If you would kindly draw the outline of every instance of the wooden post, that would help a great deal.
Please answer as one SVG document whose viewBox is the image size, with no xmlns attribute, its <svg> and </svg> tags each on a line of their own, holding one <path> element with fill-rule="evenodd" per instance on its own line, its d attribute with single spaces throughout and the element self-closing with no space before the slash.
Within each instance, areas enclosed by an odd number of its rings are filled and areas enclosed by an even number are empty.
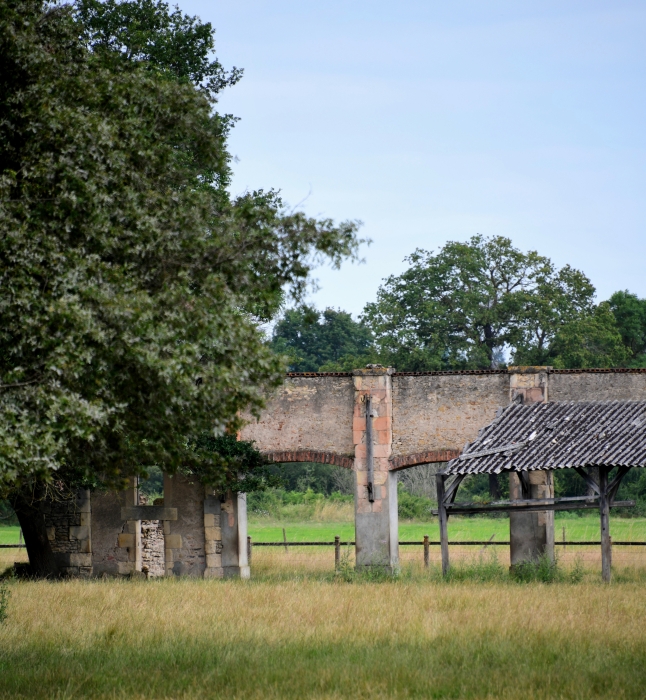
<svg viewBox="0 0 646 700">
<path fill-rule="evenodd" d="M 285 551 L 287 554 L 288 550 L 287 541 L 285 528 L 282 529 L 283 534 L 283 538 Z"/>
<path fill-rule="evenodd" d="M 424 567 L 427 568 L 429 567 L 429 537 L 428 535 L 424 535 L 423 545 L 424 547 Z"/>
<path fill-rule="evenodd" d="M 338 571 L 340 566 L 340 536 L 335 536 L 334 542 L 335 550 L 335 571 Z"/>
<path fill-rule="evenodd" d="M 252 558 L 252 540 L 250 536 L 248 536 L 247 539 L 247 553 L 248 565 L 251 566 Z"/>
<path fill-rule="evenodd" d="M 442 572 L 443 576 L 447 576 L 449 569 L 448 526 L 448 514 L 444 503 L 445 491 L 445 476 L 438 473 L 436 476 L 438 507 L 438 515 L 440 534 L 442 562 Z"/>
<path fill-rule="evenodd" d="M 566 540 L 566 531 L 565 526 L 563 526 L 562 531 L 563 551 L 564 553 L 566 550 L 566 544 L 565 546 Z"/>
<path fill-rule="evenodd" d="M 599 502 L 601 526 L 602 573 L 603 582 L 610 583 L 611 577 L 611 570 L 612 548 L 610 536 L 609 519 L 608 477 L 609 467 L 602 465 L 599 469 L 599 479 L 600 495 Z"/>
</svg>

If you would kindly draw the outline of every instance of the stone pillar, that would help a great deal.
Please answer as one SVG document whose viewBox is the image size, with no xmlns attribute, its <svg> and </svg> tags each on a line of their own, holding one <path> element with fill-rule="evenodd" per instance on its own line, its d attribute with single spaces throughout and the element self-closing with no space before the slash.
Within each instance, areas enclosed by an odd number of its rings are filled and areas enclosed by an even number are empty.
<svg viewBox="0 0 646 700">
<path fill-rule="evenodd" d="M 247 507 L 246 494 L 228 492 L 224 502 L 220 503 L 221 511 L 220 519 L 221 541 L 221 558 L 222 576 L 227 577 L 239 577 L 245 579 L 250 578 L 250 570 L 247 551 Z"/>
<path fill-rule="evenodd" d="M 220 500 L 212 488 L 205 487 L 204 512 L 205 549 L 206 559 L 206 568 L 204 574 L 204 578 L 222 578 L 224 574 L 222 563 L 222 541 L 221 518 L 221 505 Z"/>
<path fill-rule="evenodd" d="M 138 571 L 141 571 L 142 564 L 141 557 L 141 520 L 126 520 L 123 533 L 118 536 L 118 546 L 127 549 L 127 561 L 123 562 L 119 562 L 119 574 L 124 575 L 131 575 Z M 125 507 L 127 508 L 139 505 L 138 492 L 138 477 L 130 477 L 128 488 L 124 491 Z"/>
<path fill-rule="evenodd" d="M 512 566 L 525 561 L 535 561 L 545 553 L 550 559 L 554 560 L 554 511 L 549 511 L 524 513 L 510 513 L 510 561 Z M 524 404 L 548 402 L 548 371 L 551 367 L 510 367 L 510 402 L 518 402 Z M 529 471 L 529 498 L 554 498 L 554 489 L 552 475 L 550 471 Z M 510 473 L 510 500 L 527 498 L 523 494 L 520 480 L 517 474 Z"/>
<path fill-rule="evenodd" d="M 182 545 L 182 538 L 180 534 L 172 532 L 172 520 L 163 520 L 164 548 L 165 576 L 181 575 L 181 558 L 180 553 Z M 164 472 L 164 507 L 174 507 L 173 500 L 173 488 L 174 484 L 173 477 Z"/>
<path fill-rule="evenodd" d="M 393 369 L 377 365 L 354 371 L 355 399 L 353 421 L 353 440 L 355 448 L 354 470 L 355 474 L 355 519 L 356 567 L 381 567 L 391 572 L 399 566 L 398 549 L 397 483 L 396 472 L 389 471 L 389 461 L 392 443 L 392 379 Z M 368 405 L 371 415 L 367 416 Z M 372 439 L 368 445 L 368 436 Z"/>
</svg>

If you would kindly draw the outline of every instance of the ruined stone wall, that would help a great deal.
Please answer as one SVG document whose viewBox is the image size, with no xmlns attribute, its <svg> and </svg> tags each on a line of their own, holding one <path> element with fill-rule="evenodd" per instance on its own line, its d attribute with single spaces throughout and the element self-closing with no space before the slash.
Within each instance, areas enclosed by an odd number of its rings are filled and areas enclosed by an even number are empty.
<svg viewBox="0 0 646 700">
<path fill-rule="evenodd" d="M 416 375 L 412 374 L 395 374 L 392 379 L 393 387 L 393 440 L 392 453 L 394 457 L 429 451 L 461 450 L 466 443 L 475 440 L 478 430 L 492 421 L 498 408 L 509 404 L 509 374 L 505 371 L 486 372 L 470 372 Z"/>
<path fill-rule="evenodd" d="M 549 401 L 593 401 L 616 400 L 646 400 L 646 370 L 611 370 L 607 371 L 563 370 L 552 370 L 549 374 Z"/>
<path fill-rule="evenodd" d="M 171 477 L 166 476 L 164 482 L 164 505 L 177 509 L 177 521 L 166 521 L 166 526 L 169 532 L 165 532 L 166 552 L 166 573 L 178 576 L 191 576 L 202 577 L 206 568 L 205 533 L 204 520 L 204 503 L 205 493 L 204 486 L 195 479 L 190 479 L 180 473 Z"/>
<path fill-rule="evenodd" d="M 329 374 L 309 376 L 288 376 L 283 385 L 267 402 L 267 407 L 258 422 L 253 417 L 241 433 L 242 440 L 255 440 L 264 452 L 301 451 L 314 451 L 342 455 L 353 456 L 354 450 L 352 428 L 354 401 L 353 379 L 351 375 Z"/>
<path fill-rule="evenodd" d="M 163 527 L 160 521 L 155 520 L 151 521 L 142 521 L 141 524 L 142 572 L 146 574 L 148 578 L 155 578 L 164 576 L 165 572 L 164 541 Z"/>
<path fill-rule="evenodd" d="M 92 572 L 92 549 L 90 511 L 90 496 L 89 491 L 82 489 L 74 497 L 45 501 L 42 506 L 47 533 L 53 553 L 62 574 L 69 576 L 90 576 Z"/>
<path fill-rule="evenodd" d="M 128 548 L 123 546 L 126 532 L 126 522 L 121 517 L 121 509 L 126 503 L 126 492 L 106 492 L 96 491 L 92 493 L 91 506 L 91 512 L 93 536 L 92 541 L 92 563 L 94 576 L 112 576 L 125 575 L 130 572 L 130 565 Z"/>
</svg>

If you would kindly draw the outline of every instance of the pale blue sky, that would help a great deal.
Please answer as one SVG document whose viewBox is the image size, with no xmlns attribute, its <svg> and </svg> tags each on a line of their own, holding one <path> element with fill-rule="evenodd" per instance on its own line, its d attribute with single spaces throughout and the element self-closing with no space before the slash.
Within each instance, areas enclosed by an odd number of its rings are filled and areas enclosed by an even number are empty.
<svg viewBox="0 0 646 700">
<path fill-rule="evenodd" d="M 225 1 L 181 0 L 180 8 L 216 26 L 218 55 L 225 65 L 245 68 L 243 82 L 222 95 L 220 108 L 241 118 L 231 137 L 231 150 L 240 160 L 235 166 L 234 190 L 277 187 L 293 206 L 311 193 L 301 207 L 310 215 L 364 220 L 363 234 L 373 239 L 363 266 L 344 265 L 340 271 L 318 270 L 321 290 L 310 298 L 316 305 L 340 307 L 356 314 L 373 298 L 383 277 L 406 269 L 403 258 L 417 247 L 436 249 L 448 240 L 465 240 L 476 233 L 509 236 L 521 249 L 535 249 L 562 265 L 568 263 L 583 270 L 593 280 L 601 300 L 622 287 L 646 297 L 646 92 L 646 1 L 545 0 L 487 1 L 313 2 L 245 0 Z"/>
</svg>

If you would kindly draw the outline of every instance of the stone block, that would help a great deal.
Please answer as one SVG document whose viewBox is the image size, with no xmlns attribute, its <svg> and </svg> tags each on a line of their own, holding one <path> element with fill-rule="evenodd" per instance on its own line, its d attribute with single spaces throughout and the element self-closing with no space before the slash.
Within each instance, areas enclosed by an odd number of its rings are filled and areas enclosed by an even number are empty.
<svg viewBox="0 0 646 700">
<path fill-rule="evenodd" d="M 118 575 L 130 575 L 134 569 L 134 563 L 130 562 L 118 562 Z"/>
<path fill-rule="evenodd" d="M 217 547 L 218 541 L 214 540 L 207 540 L 209 539 L 205 540 L 205 555 L 214 554 L 217 552 Z"/>
<path fill-rule="evenodd" d="M 204 572 L 204 579 L 222 579 L 224 576 L 224 571 L 222 567 L 213 567 L 211 568 L 206 568 Z"/>
<path fill-rule="evenodd" d="M 91 541 L 90 539 L 86 539 L 84 540 L 80 540 L 79 543 L 79 552 L 84 553 L 91 554 L 92 552 Z"/>
<path fill-rule="evenodd" d="M 83 526 L 90 527 L 91 523 L 91 513 L 89 512 L 81 512 L 80 515 L 80 525 Z"/>
<path fill-rule="evenodd" d="M 182 539 L 181 535 L 176 534 L 174 536 L 173 534 L 165 536 L 165 549 L 180 549 L 182 546 Z"/>
<path fill-rule="evenodd" d="M 56 530 L 55 526 L 52 526 L 47 528 L 47 536 L 49 541 L 55 541 L 56 534 Z"/>
<path fill-rule="evenodd" d="M 215 514 L 211 513 L 205 513 L 204 516 L 204 525 L 205 529 L 208 528 L 214 528 L 216 524 L 215 521 Z"/>
<path fill-rule="evenodd" d="M 118 535 L 118 547 L 125 548 L 134 548 L 135 546 L 136 539 L 134 534 L 122 533 Z"/>
<path fill-rule="evenodd" d="M 217 554 L 213 553 L 214 554 L 206 554 L 206 564 L 207 568 L 217 568 L 222 566 L 222 558 L 221 554 Z"/>
<path fill-rule="evenodd" d="M 90 528 L 87 526 L 71 526 L 69 529 L 70 536 L 78 540 L 85 540 L 89 538 L 90 534 Z"/>
<path fill-rule="evenodd" d="M 222 538 L 221 527 L 205 527 L 205 540 L 221 540 Z"/>
</svg>

